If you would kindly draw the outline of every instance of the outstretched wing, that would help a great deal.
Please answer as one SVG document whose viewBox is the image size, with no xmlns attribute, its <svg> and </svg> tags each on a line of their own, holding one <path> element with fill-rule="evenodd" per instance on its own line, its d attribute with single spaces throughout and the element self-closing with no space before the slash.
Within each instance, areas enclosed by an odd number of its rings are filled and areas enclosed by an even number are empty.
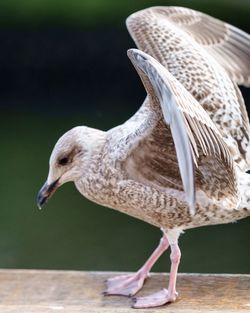
<svg viewBox="0 0 250 313">
<path fill-rule="evenodd" d="M 232 159 L 226 145 L 217 129 L 205 111 L 186 89 L 156 60 L 140 50 L 132 49 L 128 51 L 128 55 L 143 82 L 149 98 L 143 106 L 147 109 L 147 114 L 143 116 L 149 128 L 142 131 L 141 126 L 134 130 L 135 134 L 140 134 L 140 139 L 137 144 L 130 149 L 124 166 L 131 178 L 163 188 L 171 188 L 177 190 L 182 190 L 182 184 L 192 212 L 194 207 L 195 187 L 205 191 L 212 197 L 218 198 L 218 190 L 227 197 L 234 199 L 238 197 L 234 167 Z M 216 183 L 211 187 L 211 177 L 216 179 Z M 194 171 L 195 173 L 195 185 L 194 182 Z"/>
<path fill-rule="evenodd" d="M 250 65 L 250 42 L 249 35 L 232 26 L 199 12 L 189 9 L 177 7 L 152 7 L 135 13 L 128 17 L 127 22 L 128 29 L 139 49 L 151 55 L 167 68 L 172 75 L 188 90 L 203 107 L 220 131 L 231 152 L 235 161 L 239 164 L 241 168 L 247 170 L 250 165 L 250 148 L 249 139 L 250 133 L 249 122 L 239 88 L 231 79 L 247 84 L 249 83 Z"/>
<path fill-rule="evenodd" d="M 239 84 L 250 86 L 250 35 L 236 27 L 205 14 L 188 8 L 178 7 L 154 7 L 138 12 L 144 14 L 146 19 L 148 15 L 158 15 L 158 18 L 164 17 L 171 23 L 192 38 L 219 62 L 229 74 L 230 78 Z M 133 15 L 127 19 L 127 25 L 133 36 L 133 28 L 131 23 L 133 18 Z"/>
</svg>

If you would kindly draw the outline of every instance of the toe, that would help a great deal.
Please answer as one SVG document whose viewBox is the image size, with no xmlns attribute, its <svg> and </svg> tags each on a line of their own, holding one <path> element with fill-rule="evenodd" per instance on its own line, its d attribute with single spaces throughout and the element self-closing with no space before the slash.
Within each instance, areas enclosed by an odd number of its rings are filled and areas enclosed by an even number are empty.
<svg viewBox="0 0 250 313">
<path fill-rule="evenodd" d="M 161 306 L 169 302 L 170 302 L 170 300 L 168 296 L 168 291 L 165 289 L 161 290 L 161 291 L 151 295 L 150 296 L 135 298 L 132 307 L 135 308 L 147 308 Z"/>
<path fill-rule="evenodd" d="M 141 278 L 139 275 L 135 274 L 131 274 L 133 275 L 128 275 L 116 277 L 109 280 L 108 280 L 106 284 L 107 288 L 104 293 L 106 295 L 116 295 L 131 296 L 136 294 L 142 287 L 144 282 L 144 278 Z"/>
</svg>

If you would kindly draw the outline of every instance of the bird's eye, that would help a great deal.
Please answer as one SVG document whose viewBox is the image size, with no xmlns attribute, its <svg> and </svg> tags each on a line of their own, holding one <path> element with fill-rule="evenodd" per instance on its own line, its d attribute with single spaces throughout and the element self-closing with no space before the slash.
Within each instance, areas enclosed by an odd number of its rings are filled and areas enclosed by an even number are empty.
<svg viewBox="0 0 250 313">
<path fill-rule="evenodd" d="M 68 158 L 66 157 L 63 158 L 58 161 L 58 163 L 61 165 L 66 165 L 68 162 Z"/>
</svg>

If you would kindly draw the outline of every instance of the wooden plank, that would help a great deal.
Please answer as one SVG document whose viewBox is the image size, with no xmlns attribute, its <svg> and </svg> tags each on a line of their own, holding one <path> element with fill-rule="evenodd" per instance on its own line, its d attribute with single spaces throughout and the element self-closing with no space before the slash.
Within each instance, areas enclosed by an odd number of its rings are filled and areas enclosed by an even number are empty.
<svg viewBox="0 0 250 313">
<path fill-rule="evenodd" d="M 135 309 L 130 308 L 131 302 L 130 298 L 115 296 L 104 297 L 102 294 L 104 287 L 104 280 L 108 278 L 123 273 L 66 271 L 24 270 L 0 270 L 0 313 L 7 313 L 80 313 L 124 313 L 135 312 Z M 175 303 L 159 308 L 142 309 L 138 311 L 150 313 L 163 311 L 170 313 L 202 313 L 206 312 L 219 313 L 241 313 L 250 311 L 250 275 L 227 275 L 193 274 L 179 274 L 178 279 L 178 284 L 179 298 Z M 156 291 L 166 286 L 168 277 L 164 274 L 152 274 L 146 283 L 139 295 L 145 295 Z"/>
</svg>

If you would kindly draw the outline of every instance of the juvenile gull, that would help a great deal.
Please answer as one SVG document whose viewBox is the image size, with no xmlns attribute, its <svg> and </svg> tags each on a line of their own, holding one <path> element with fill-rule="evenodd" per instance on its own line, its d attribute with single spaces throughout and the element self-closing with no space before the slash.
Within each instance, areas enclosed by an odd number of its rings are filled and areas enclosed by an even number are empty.
<svg viewBox="0 0 250 313">
<path fill-rule="evenodd" d="M 156 294 L 135 300 L 134 308 L 156 306 L 175 300 L 177 295 L 175 286 L 180 256 L 178 238 L 182 230 L 194 227 L 222 223 L 227 223 L 250 215 L 248 189 L 250 185 L 249 176 L 242 171 L 249 163 L 247 147 L 244 154 L 234 142 L 246 140 L 248 146 L 249 130 L 247 114 L 242 115 L 245 103 L 236 99 L 242 99 L 236 85 L 232 83 L 227 73 L 212 56 L 207 59 L 209 74 L 214 86 L 221 83 L 220 78 L 224 78 L 234 91 L 217 101 L 213 108 L 214 114 L 207 113 L 195 98 L 195 92 L 190 90 L 193 96 L 183 86 L 187 72 L 178 73 L 179 60 L 164 64 L 168 70 L 152 57 L 141 51 L 133 49 L 127 52 L 142 80 L 148 95 L 143 105 L 135 115 L 125 123 L 106 132 L 82 126 L 74 128 L 62 136 L 57 143 L 50 158 L 50 169 L 47 181 L 38 196 L 38 205 L 41 206 L 59 186 L 68 181 L 73 181 L 80 192 L 92 201 L 118 210 L 157 226 L 163 230 L 163 236 L 159 245 L 147 262 L 137 273 L 108 280 L 106 294 L 134 295 L 140 289 L 151 268 L 160 255 L 171 245 L 171 269 L 168 289 L 164 289 Z M 212 120 L 216 112 L 226 108 L 231 104 L 230 99 L 231 93 L 235 96 L 233 101 L 235 110 L 239 113 L 240 128 L 245 129 L 239 134 L 244 134 L 244 138 L 230 132 L 229 125 L 226 132 L 221 131 L 222 127 L 216 119 Z M 200 81 L 199 71 L 190 74 Z M 170 63 L 177 69 L 172 74 L 169 67 Z M 198 55 L 202 56 L 202 48 L 199 47 Z M 179 58 L 184 62 L 185 53 Z M 171 75 L 175 75 L 182 84 Z M 221 89 L 227 92 L 226 86 Z M 193 49 L 191 44 L 189 53 Z M 209 104 L 208 98 L 205 103 Z"/>
</svg>

